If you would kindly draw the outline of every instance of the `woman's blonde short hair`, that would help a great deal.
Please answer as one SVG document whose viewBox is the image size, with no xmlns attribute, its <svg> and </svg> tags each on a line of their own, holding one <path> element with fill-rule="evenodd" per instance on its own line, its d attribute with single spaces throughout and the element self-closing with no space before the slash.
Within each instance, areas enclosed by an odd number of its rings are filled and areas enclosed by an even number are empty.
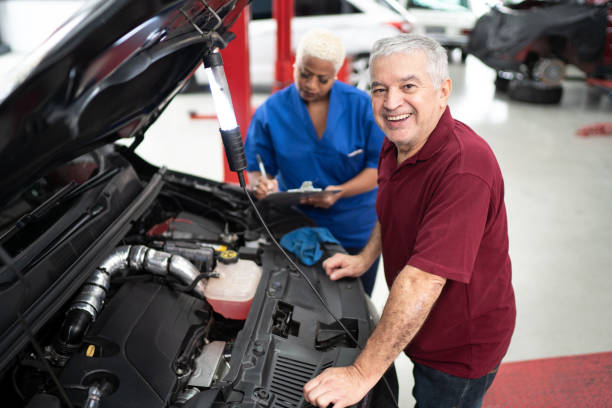
<svg viewBox="0 0 612 408">
<path fill-rule="evenodd" d="M 344 46 L 339 36 L 326 29 L 317 28 L 309 31 L 302 37 L 298 45 L 296 56 L 296 64 L 299 64 L 303 58 L 310 56 L 331 62 L 334 66 L 336 74 L 342 65 L 346 54 Z"/>
</svg>

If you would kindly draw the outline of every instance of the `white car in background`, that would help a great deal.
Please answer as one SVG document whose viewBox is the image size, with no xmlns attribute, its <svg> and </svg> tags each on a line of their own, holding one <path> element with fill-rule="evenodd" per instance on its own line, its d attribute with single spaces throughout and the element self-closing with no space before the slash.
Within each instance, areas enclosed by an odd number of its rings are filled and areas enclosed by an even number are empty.
<svg viewBox="0 0 612 408">
<path fill-rule="evenodd" d="M 413 32 L 426 35 L 436 40 L 450 51 L 454 49 L 461 49 L 461 60 L 464 61 L 467 56 L 467 45 L 469 40 L 469 36 L 479 15 L 485 11 L 472 0 L 398 0 L 401 4 L 413 14 L 417 21 Z M 482 5 L 484 9 L 484 1 Z"/>
<path fill-rule="evenodd" d="M 365 90 L 369 81 L 368 66 L 369 53 L 375 40 L 405 32 L 410 32 L 415 22 L 415 18 L 394 0 L 295 0 L 295 13 L 292 23 L 291 43 L 294 54 L 298 42 L 304 33 L 315 27 L 326 28 L 338 34 L 343 40 L 347 53 L 352 62 L 352 67 L 349 82 Z M 269 87 L 273 85 L 274 75 L 274 62 L 276 58 L 276 22 L 272 17 L 272 0 L 253 0 L 251 4 L 252 19 L 249 25 L 249 42 L 251 83 L 256 87 Z"/>
</svg>

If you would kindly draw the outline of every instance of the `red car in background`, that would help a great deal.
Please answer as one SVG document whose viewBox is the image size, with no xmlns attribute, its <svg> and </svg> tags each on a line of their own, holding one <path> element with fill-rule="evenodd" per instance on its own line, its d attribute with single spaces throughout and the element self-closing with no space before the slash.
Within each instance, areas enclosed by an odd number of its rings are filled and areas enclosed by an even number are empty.
<svg viewBox="0 0 612 408">
<path fill-rule="evenodd" d="M 527 0 L 522 2 L 492 9 L 478 20 L 470 37 L 468 51 L 489 66 L 497 70 L 496 89 L 507 93 L 510 98 L 524 102 L 556 104 L 560 102 L 563 93 L 562 82 L 565 76 L 566 66 L 571 64 L 585 73 L 587 83 L 612 96 L 612 2 L 588 1 L 581 3 L 574 1 L 547 1 Z"/>
</svg>

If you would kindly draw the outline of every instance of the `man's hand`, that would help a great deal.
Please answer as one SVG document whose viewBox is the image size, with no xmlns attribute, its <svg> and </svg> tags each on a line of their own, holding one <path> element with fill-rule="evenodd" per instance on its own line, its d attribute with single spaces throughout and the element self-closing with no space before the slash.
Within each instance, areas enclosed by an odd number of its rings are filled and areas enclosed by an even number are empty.
<svg viewBox="0 0 612 408">
<path fill-rule="evenodd" d="M 267 196 L 270 193 L 279 191 L 278 186 L 278 181 L 275 179 L 267 179 L 263 176 L 258 178 L 257 183 L 255 186 L 254 193 L 255 197 L 260 200 Z"/>
<path fill-rule="evenodd" d="M 325 408 L 332 404 L 334 408 L 343 408 L 355 404 L 361 400 L 376 383 L 376 381 L 368 381 L 354 365 L 346 367 L 335 367 L 326 369 L 323 373 L 306 383 L 304 387 L 304 396 L 306 401 L 315 406 Z"/>
<path fill-rule="evenodd" d="M 329 194 L 321 196 L 313 196 L 305 198 L 301 201 L 301 204 L 311 205 L 315 207 L 324 208 L 328 208 L 335 204 L 342 196 L 342 192 L 338 192 L 340 193 Z M 340 190 L 339 186 L 331 186 L 331 185 L 327 187 L 326 186 L 325 191 L 329 191 Z"/>
<path fill-rule="evenodd" d="M 350 255 L 338 253 L 324 261 L 322 265 L 330 279 L 334 281 L 346 277 L 359 277 L 368 269 L 369 265 L 366 265 L 365 261 L 361 255 Z"/>
</svg>

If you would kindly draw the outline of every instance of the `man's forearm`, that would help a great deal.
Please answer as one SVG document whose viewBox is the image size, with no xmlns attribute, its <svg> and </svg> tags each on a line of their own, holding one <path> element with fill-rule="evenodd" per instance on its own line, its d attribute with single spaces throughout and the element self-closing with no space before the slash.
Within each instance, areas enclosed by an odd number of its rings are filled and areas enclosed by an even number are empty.
<svg viewBox="0 0 612 408">
<path fill-rule="evenodd" d="M 391 288 L 389 296 L 382 315 L 381 320 L 354 364 L 363 377 L 373 386 L 382 376 L 387 369 L 399 354 L 411 341 L 423 324 L 440 293 L 445 283 L 446 279 L 425 272 L 407 265 L 396 278 Z"/>
</svg>

